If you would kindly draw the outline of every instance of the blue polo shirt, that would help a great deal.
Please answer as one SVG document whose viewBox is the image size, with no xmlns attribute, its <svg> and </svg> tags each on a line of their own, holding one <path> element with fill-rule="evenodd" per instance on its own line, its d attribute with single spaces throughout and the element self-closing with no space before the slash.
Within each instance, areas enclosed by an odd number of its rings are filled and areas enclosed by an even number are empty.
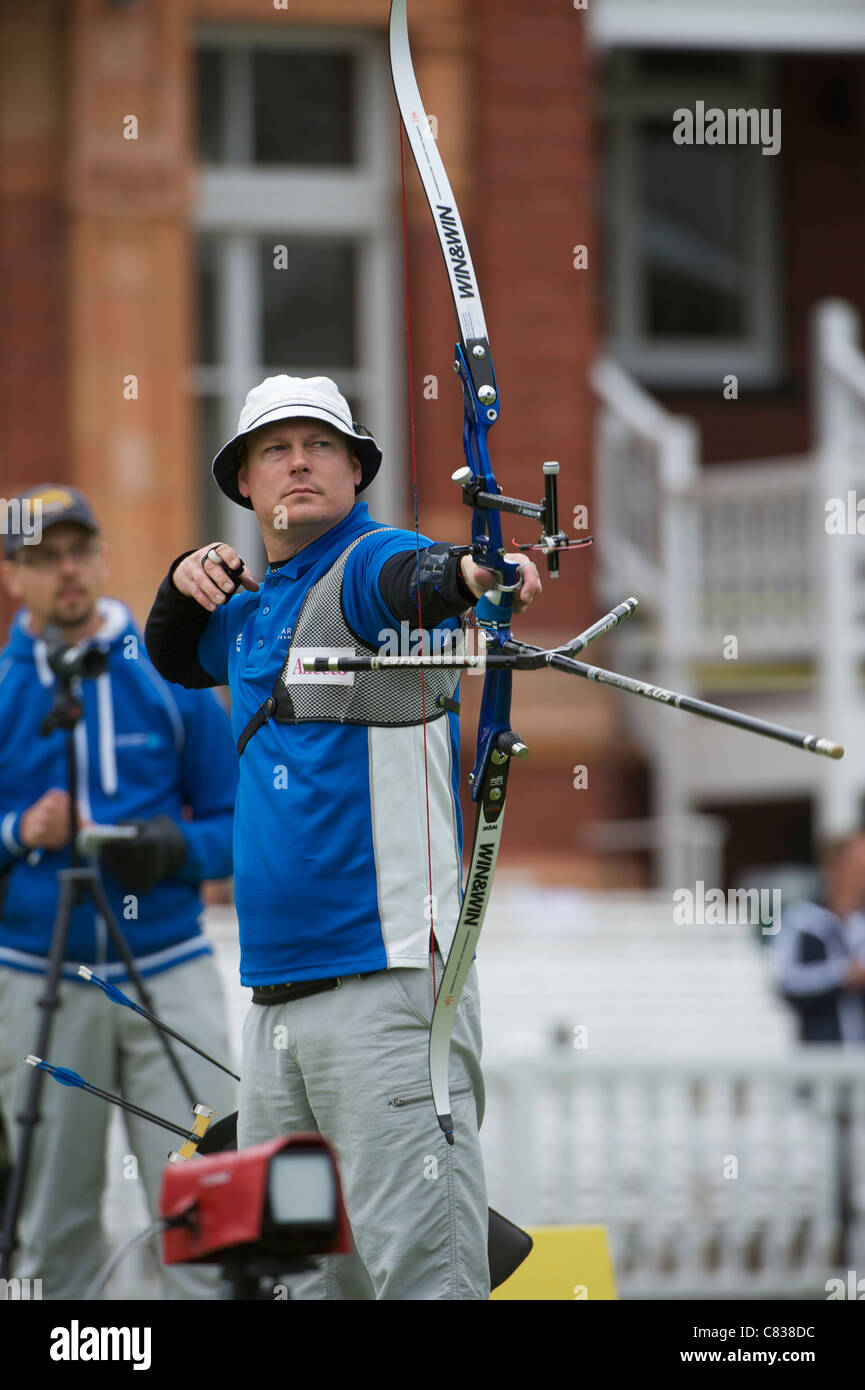
<svg viewBox="0 0 865 1390">
<path fill-rule="evenodd" d="M 235 891 L 240 933 L 242 983 L 247 986 L 330 977 L 403 966 L 427 966 L 431 910 L 438 937 L 448 939 L 459 911 L 462 828 L 457 793 L 459 773 L 458 716 L 449 714 L 429 723 L 425 775 L 422 727 L 392 730 L 318 721 L 294 724 L 265 723 L 248 742 L 241 758 L 234 826 Z M 387 529 L 370 519 L 366 503 L 358 503 L 343 521 L 278 568 L 270 569 L 257 592 L 240 591 L 211 615 L 198 645 L 197 658 L 216 683 L 230 686 L 235 740 L 268 697 L 285 662 L 294 627 L 305 596 L 357 536 L 376 530 L 351 552 L 345 571 L 342 602 L 349 626 L 375 648 L 400 624 L 380 596 L 378 578 L 385 561 L 417 546 L 413 532 Z M 431 843 L 428 848 L 425 805 L 428 780 L 431 806 Z M 434 905 L 429 903 L 428 855 L 432 852 Z"/>
</svg>

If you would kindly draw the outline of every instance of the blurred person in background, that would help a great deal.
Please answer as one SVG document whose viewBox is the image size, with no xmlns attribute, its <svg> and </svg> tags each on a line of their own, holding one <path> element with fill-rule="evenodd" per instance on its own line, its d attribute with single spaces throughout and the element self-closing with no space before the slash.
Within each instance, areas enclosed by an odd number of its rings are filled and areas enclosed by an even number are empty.
<svg viewBox="0 0 865 1390">
<path fill-rule="evenodd" d="M 797 901 L 783 912 L 781 928 L 770 949 L 777 989 L 796 1012 L 800 1041 L 807 1043 L 865 1044 L 865 832 L 859 830 L 827 843 L 820 856 L 824 887 L 820 901 Z"/>
<path fill-rule="evenodd" d="M 771 947 L 777 989 L 796 1012 L 801 1043 L 862 1047 L 865 1043 L 865 832 L 858 830 L 825 843 L 820 858 L 824 889 L 819 901 L 798 900 L 782 913 L 781 929 Z M 863 1258 L 863 1250 L 855 1248 L 858 1217 L 854 1172 L 852 1113 L 849 1089 L 842 1086 L 833 1091 L 837 1175 L 839 1239 L 838 1260 L 855 1264 Z"/>
<path fill-rule="evenodd" d="M 59 893 L 57 873 L 72 862 L 65 731 L 39 732 L 57 694 L 57 680 L 46 656 L 51 648 L 96 644 L 108 653 L 104 674 L 79 680 L 83 713 L 74 734 L 78 758 L 77 813 L 80 824 L 133 823 L 137 838 L 102 848 L 100 858 L 106 894 L 158 1016 L 218 1059 L 228 1063 L 227 1028 L 219 975 L 201 925 L 200 882 L 231 875 L 231 828 L 237 772 L 228 716 L 213 692 L 173 690 L 155 672 L 130 612 L 118 599 L 102 597 L 107 575 L 106 550 L 96 518 L 83 494 L 67 486 L 47 485 L 22 495 L 21 505 L 41 508 L 41 535 L 5 534 L 2 582 L 19 608 L 0 659 L 0 1098 L 9 1148 L 18 1146 L 18 1119 L 33 1072 L 23 1062 L 36 1040 Z M 44 1299 L 81 1299 L 103 1263 L 101 1205 L 106 1179 L 106 1137 L 112 1106 L 98 1098 L 44 1079 L 13 1258 L 16 1277 L 41 1279 Z M 86 1080 L 188 1128 L 191 1107 L 152 1024 L 76 976 L 79 963 L 138 997 L 90 894 L 73 906 L 47 1061 L 78 1071 Z M 171 1140 L 161 1128 L 124 1111 L 126 1131 L 153 1217 Z M 179 1044 L 171 1043 L 197 1098 L 221 1116 L 234 1108 L 233 1084 L 227 1076 Z M 175 1298 L 217 1297 L 219 1285 L 215 1270 L 181 1267 L 163 1272 L 166 1295 Z"/>
</svg>

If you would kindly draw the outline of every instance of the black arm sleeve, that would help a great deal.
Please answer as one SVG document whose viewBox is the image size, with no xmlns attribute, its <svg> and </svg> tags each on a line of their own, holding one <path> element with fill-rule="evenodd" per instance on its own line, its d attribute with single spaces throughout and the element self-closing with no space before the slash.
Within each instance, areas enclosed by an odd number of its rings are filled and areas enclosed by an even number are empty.
<svg viewBox="0 0 865 1390">
<path fill-rule="evenodd" d="M 459 616 L 474 606 L 477 600 L 463 582 L 459 572 L 460 556 L 447 556 L 448 546 L 441 544 L 421 549 L 421 583 L 420 587 L 421 613 L 425 629 L 432 627 L 446 619 Z M 382 567 L 379 582 L 381 597 L 398 620 L 418 621 L 418 557 L 416 551 L 406 551 L 392 557 Z"/>
<path fill-rule="evenodd" d="M 178 566 L 193 550 L 178 557 L 172 564 L 158 591 L 145 627 L 145 645 L 155 668 L 165 679 L 188 688 L 214 687 L 218 684 L 199 662 L 196 653 L 199 640 L 211 614 L 194 599 L 182 593 L 173 585 L 172 575 Z"/>
</svg>

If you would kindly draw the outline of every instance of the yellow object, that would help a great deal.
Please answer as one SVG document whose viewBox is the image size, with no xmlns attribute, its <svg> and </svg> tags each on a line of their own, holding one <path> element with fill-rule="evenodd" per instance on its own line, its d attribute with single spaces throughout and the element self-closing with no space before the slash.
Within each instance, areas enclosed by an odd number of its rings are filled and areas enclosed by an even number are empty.
<svg viewBox="0 0 865 1390">
<path fill-rule="evenodd" d="M 491 1293 L 491 1300 L 616 1300 L 617 1294 L 606 1226 L 570 1226 L 528 1229 L 535 1245 L 530 1254 L 510 1278 Z"/>
<path fill-rule="evenodd" d="M 192 1108 L 196 1118 L 192 1127 L 191 1133 L 200 1138 L 204 1136 L 214 1115 L 214 1109 L 198 1103 Z M 179 1150 L 170 1154 L 170 1161 L 185 1161 L 192 1157 L 197 1150 L 197 1142 L 189 1137 L 182 1145 Z"/>
</svg>

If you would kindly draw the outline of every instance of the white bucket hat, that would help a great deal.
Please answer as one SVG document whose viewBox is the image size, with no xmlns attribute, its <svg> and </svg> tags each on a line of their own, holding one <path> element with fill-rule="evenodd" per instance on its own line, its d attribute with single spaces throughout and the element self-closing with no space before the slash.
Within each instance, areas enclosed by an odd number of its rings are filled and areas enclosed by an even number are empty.
<svg viewBox="0 0 865 1390">
<path fill-rule="evenodd" d="M 237 434 L 217 453 L 212 465 L 213 476 L 223 493 L 239 505 L 252 509 L 251 501 L 240 494 L 237 485 L 237 470 L 239 465 L 238 444 L 243 437 L 262 426 L 289 418 L 312 418 L 324 421 L 352 440 L 352 447 L 361 464 L 362 476 L 355 492 L 360 493 L 373 481 L 381 462 L 382 454 L 369 431 L 352 419 L 348 404 L 333 381 L 327 377 L 297 378 L 282 375 L 269 378 L 249 391 L 239 417 Z"/>
</svg>

